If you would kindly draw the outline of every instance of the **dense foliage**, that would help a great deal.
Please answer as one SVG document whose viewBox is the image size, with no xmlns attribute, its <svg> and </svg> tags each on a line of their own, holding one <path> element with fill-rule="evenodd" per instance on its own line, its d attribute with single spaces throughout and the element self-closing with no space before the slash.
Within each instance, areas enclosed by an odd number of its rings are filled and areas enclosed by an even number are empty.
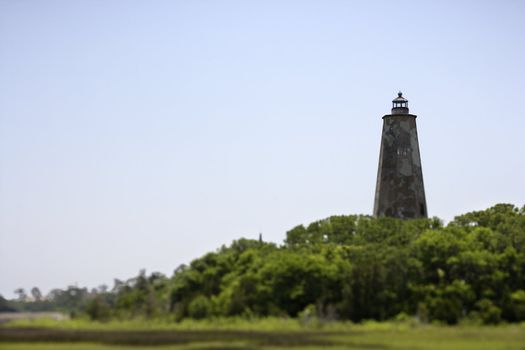
<svg viewBox="0 0 525 350">
<path fill-rule="evenodd" d="M 93 319 L 145 317 L 200 318 L 219 316 L 285 316 L 351 320 L 357 322 L 367 319 L 384 320 L 415 315 L 422 323 L 435 320 L 453 324 L 464 318 L 489 323 L 525 321 L 525 207 L 520 209 L 508 204 L 499 204 L 491 208 L 459 216 L 445 226 L 437 219 L 402 220 L 359 215 L 335 216 L 290 230 L 282 246 L 255 240 L 241 239 L 193 261 L 190 265 L 177 268 L 171 278 L 155 273 L 148 276 L 143 272 L 137 277 L 125 282 L 117 281 L 112 291 L 96 290 L 86 294 L 83 310 Z"/>
</svg>

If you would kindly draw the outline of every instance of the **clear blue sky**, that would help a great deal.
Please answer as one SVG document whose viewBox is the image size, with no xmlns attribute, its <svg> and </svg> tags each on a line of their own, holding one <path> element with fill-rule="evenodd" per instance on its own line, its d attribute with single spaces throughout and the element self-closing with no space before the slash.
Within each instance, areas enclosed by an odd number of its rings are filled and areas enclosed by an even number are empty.
<svg viewBox="0 0 525 350">
<path fill-rule="evenodd" d="M 0 294 L 11 297 L 15 288 L 38 286 L 45 292 L 74 283 L 91 287 L 136 275 L 141 268 L 170 274 L 177 266 L 242 236 L 280 242 L 291 227 L 335 214 L 372 213 L 382 120 L 398 90 L 403 91 L 417 120 L 429 214 L 449 220 L 456 214 L 485 208 L 499 202 L 525 205 L 525 2 L 521 1 L 112 1 L 49 1 L 1 0 L 0 5 Z"/>
</svg>

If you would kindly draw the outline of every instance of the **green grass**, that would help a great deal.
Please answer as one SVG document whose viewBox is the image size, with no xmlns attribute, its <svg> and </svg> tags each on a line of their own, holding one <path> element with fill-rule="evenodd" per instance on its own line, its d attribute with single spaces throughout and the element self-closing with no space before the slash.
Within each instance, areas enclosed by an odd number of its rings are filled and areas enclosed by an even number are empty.
<svg viewBox="0 0 525 350">
<path fill-rule="evenodd" d="M 400 323 L 391 322 L 387 323 L 368 322 L 363 324 L 337 323 L 303 325 L 297 321 L 288 319 L 268 319 L 249 321 L 238 319 L 178 323 L 136 321 L 101 323 L 96 323 L 80 320 L 56 322 L 39 320 L 22 322 L 18 321 L 0 328 L 0 350 L 66 350 L 128 350 L 177 350 L 181 349 L 194 350 L 256 350 L 303 349 L 398 350 L 525 350 L 525 324 L 517 325 L 483 326 L 466 325 L 451 327 L 435 325 L 422 325 L 408 322 Z"/>
<path fill-rule="evenodd" d="M 243 318 L 232 318 L 218 318 L 202 320 L 194 320 L 188 319 L 181 322 L 174 322 L 170 320 L 155 319 L 151 320 L 136 319 L 132 320 L 113 320 L 105 322 L 97 322 L 84 319 L 76 319 L 59 321 L 51 319 L 31 319 L 17 320 L 6 323 L 4 327 L 17 328 L 21 327 L 61 329 L 113 330 L 207 330 L 211 329 L 216 330 L 264 330 L 268 331 L 275 330 L 300 331 L 310 326 L 301 323 L 295 319 L 285 318 L 265 318 L 250 320 Z M 331 324 L 311 324 L 312 327 L 340 327 L 351 323 L 338 322 Z"/>
<path fill-rule="evenodd" d="M 104 322 L 92 321 L 85 319 L 57 320 L 44 318 L 36 319 L 23 319 L 11 321 L 2 325 L 3 328 L 35 328 L 81 330 L 225 330 L 294 331 L 323 330 L 327 331 L 382 330 L 401 330 L 419 327 L 429 327 L 410 319 L 399 322 L 392 321 L 388 322 L 367 321 L 358 324 L 347 321 L 327 322 L 318 321 L 314 319 L 307 321 L 289 318 L 272 317 L 248 319 L 240 317 L 229 317 L 227 318 L 213 318 L 201 320 L 186 319 L 181 322 L 175 322 L 171 320 L 155 319 L 149 319 L 113 320 Z M 515 326 L 525 328 L 525 323 Z"/>
</svg>

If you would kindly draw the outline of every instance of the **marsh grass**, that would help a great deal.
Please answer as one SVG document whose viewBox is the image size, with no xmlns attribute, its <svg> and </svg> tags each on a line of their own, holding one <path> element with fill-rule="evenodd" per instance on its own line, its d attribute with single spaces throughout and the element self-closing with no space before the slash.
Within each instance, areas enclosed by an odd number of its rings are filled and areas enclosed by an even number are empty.
<svg viewBox="0 0 525 350">
<path fill-rule="evenodd" d="M 423 325 L 412 321 L 396 322 L 366 322 L 359 324 L 340 322 L 307 322 L 290 319 L 269 318 L 248 320 L 239 318 L 180 322 L 135 320 L 131 321 L 113 321 L 105 323 L 76 320 L 60 321 L 44 320 L 17 321 L 0 326 L 0 350 L 49 350 L 53 349 L 92 350 L 120 350 L 124 349 L 143 350 L 149 349 L 168 350 L 188 349 L 199 350 L 211 350 L 300 349 L 343 349 L 446 350 L 525 350 L 525 324 L 515 325 L 487 326 L 463 325 L 453 327 L 440 325 Z"/>
</svg>

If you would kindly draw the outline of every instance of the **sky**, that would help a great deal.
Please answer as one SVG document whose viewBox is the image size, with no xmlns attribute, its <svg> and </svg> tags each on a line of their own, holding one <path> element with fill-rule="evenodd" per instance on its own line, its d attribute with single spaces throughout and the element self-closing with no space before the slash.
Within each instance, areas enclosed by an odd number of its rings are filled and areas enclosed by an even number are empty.
<svg viewBox="0 0 525 350">
<path fill-rule="evenodd" d="M 372 214 L 383 115 L 390 113 L 391 101 L 400 89 L 409 101 L 410 112 L 417 115 L 418 132 L 429 215 L 449 221 L 456 215 L 502 203 L 525 205 L 525 1 L 335 1 L 252 0 L 136 1 L 98 0 L 57 1 L 0 0 L 0 294 L 12 298 L 14 289 L 38 286 L 43 292 L 72 285 L 95 287 L 136 276 L 141 268 L 171 275 L 176 267 L 243 236 L 282 244 L 288 229 L 338 214 Z"/>
</svg>

